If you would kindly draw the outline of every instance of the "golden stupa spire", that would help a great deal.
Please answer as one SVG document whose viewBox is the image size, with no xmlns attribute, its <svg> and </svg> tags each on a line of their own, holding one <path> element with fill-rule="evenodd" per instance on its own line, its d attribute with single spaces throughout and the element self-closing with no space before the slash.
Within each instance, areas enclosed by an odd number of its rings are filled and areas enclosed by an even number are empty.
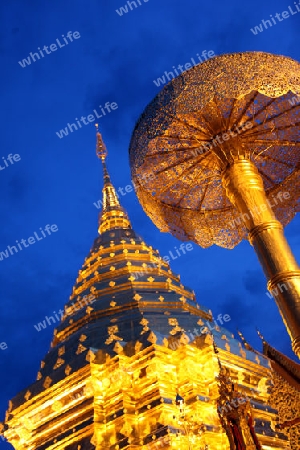
<svg viewBox="0 0 300 450">
<path fill-rule="evenodd" d="M 106 165 L 107 150 L 97 124 L 96 125 L 96 153 L 99 159 L 101 159 L 103 170 L 103 174 L 104 182 L 102 191 L 103 195 L 103 202 L 102 211 L 99 217 L 99 229 L 98 227 L 99 234 L 101 234 L 108 230 L 119 228 L 131 228 L 131 226 L 127 213 L 120 204 L 116 191 L 111 181 Z"/>
</svg>

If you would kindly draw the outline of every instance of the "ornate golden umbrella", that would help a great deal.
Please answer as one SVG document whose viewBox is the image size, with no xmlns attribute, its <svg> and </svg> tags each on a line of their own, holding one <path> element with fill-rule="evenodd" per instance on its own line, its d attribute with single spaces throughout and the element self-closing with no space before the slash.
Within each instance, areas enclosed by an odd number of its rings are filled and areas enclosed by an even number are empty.
<svg viewBox="0 0 300 450">
<path fill-rule="evenodd" d="M 255 250 L 268 280 L 268 288 L 274 296 L 292 340 L 294 350 L 300 357 L 300 271 L 283 234 L 283 228 L 299 210 L 300 160 L 300 63 L 286 57 L 259 52 L 247 52 L 217 56 L 185 72 L 168 84 L 147 107 L 137 123 L 130 143 L 130 163 L 138 197 L 146 212 L 161 231 L 170 232 L 180 240 L 192 240 L 204 248 L 214 244 L 231 249 L 244 238 L 248 238 Z"/>
</svg>

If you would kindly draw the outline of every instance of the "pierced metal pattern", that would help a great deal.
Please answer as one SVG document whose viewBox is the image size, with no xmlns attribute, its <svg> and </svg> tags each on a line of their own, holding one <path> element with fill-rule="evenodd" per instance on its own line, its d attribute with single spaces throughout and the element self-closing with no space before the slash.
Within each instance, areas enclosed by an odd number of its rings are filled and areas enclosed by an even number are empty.
<svg viewBox="0 0 300 450">
<path fill-rule="evenodd" d="M 300 416 L 300 392 L 291 386 L 284 378 L 274 371 L 273 374 L 273 386 L 270 397 L 270 405 L 279 411 L 279 416 L 280 420 L 279 423 L 283 423 L 286 421 L 290 421 Z M 290 450 L 299 450 L 300 446 L 300 424 L 294 424 L 296 425 L 285 428 L 285 432 L 289 435 Z"/>
<path fill-rule="evenodd" d="M 217 56 L 189 70 L 170 82 L 147 107 L 135 127 L 130 146 L 130 159 L 132 174 L 138 197 L 147 214 L 161 231 L 170 232 L 181 240 L 193 240 L 204 248 L 214 244 L 231 249 L 248 235 L 240 215 L 227 198 L 222 185 L 222 174 L 226 166 L 241 157 L 252 159 L 263 178 L 266 194 L 278 220 L 285 226 L 300 209 L 299 198 L 300 170 L 300 94 L 300 64 L 290 58 L 259 52 L 249 52 Z M 280 192 L 286 192 L 286 198 L 277 197 Z"/>
</svg>

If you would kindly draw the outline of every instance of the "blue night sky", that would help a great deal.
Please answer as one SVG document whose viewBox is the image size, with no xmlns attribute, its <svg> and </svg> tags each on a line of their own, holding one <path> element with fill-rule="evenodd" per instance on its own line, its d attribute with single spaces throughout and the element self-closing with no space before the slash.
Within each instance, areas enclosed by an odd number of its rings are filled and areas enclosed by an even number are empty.
<svg viewBox="0 0 300 450">
<path fill-rule="evenodd" d="M 0 252 L 37 233 L 41 240 L 0 261 L 1 308 L 0 313 L 0 344 L 5 342 L 8 348 L 0 350 L 1 380 L 0 420 L 3 420 L 9 399 L 35 380 L 41 361 L 48 349 L 55 324 L 39 332 L 33 326 L 61 308 L 68 299 L 78 272 L 97 234 L 97 209 L 94 204 L 101 198 L 102 180 L 100 163 L 95 157 L 95 132 L 93 124 L 88 122 L 61 139 L 56 133 L 82 116 L 86 117 L 96 110 L 99 115 L 106 102 L 116 103 L 118 107 L 100 118 L 99 125 L 109 151 L 108 165 L 115 188 L 122 188 L 126 195 L 120 194 L 121 202 L 128 212 L 135 230 L 164 257 L 181 243 L 170 235 L 160 233 L 144 213 L 134 193 L 124 191 L 124 187 L 131 184 L 128 151 L 131 134 L 139 115 L 160 89 L 153 81 L 174 67 L 189 62 L 204 50 L 219 54 L 254 50 L 286 55 L 300 61 L 299 33 L 300 12 L 255 35 L 250 29 L 292 5 L 297 12 L 292 1 L 208 2 L 193 0 L 140 0 L 141 5 L 121 15 L 115 11 L 125 4 L 125 0 L 69 0 L 59 1 L 15 0 L 1 3 L 0 47 L 2 87 L 0 173 L 1 211 Z M 215 316 L 228 314 L 232 317 L 227 327 L 234 333 L 238 327 L 251 344 L 260 350 L 261 342 L 256 333 L 257 326 L 270 344 L 292 357 L 290 342 L 273 299 L 268 298 L 261 268 L 249 243 L 245 241 L 231 251 L 214 246 L 205 250 L 193 244 L 193 250 L 171 262 L 172 271 L 180 274 L 183 283 L 196 291 L 198 302 L 212 309 Z M 296 256 L 300 261 L 299 215 L 286 227 L 286 236 Z M 49 53 L 34 62 L 28 56 L 46 45 Z M 42 238 L 41 230 L 47 225 L 57 225 L 58 230 Z M 66 36 L 69 31 L 78 33 L 71 43 Z M 0 440 L 0 449 L 13 448 Z M 8 154 L 20 154 L 11 162 L 7 158 Z M 30 63 L 19 64 L 25 57 Z"/>
</svg>

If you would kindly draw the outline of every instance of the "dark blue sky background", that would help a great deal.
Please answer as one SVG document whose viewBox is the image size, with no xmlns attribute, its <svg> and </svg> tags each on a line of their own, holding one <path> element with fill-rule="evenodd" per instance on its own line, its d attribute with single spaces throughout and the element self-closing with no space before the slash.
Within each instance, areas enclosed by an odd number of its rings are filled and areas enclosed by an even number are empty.
<svg viewBox="0 0 300 450">
<path fill-rule="evenodd" d="M 0 420 L 3 420 L 8 400 L 36 379 L 41 360 L 49 347 L 54 325 L 37 333 L 34 325 L 61 308 L 67 300 L 82 263 L 97 233 L 97 208 L 92 204 L 101 198 L 102 180 L 100 162 L 96 160 L 94 126 L 89 124 L 61 139 L 55 133 L 77 117 L 86 116 L 108 101 L 118 103 L 118 109 L 100 119 L 99 124 L 109 152 L 108 166 L 116 188 L 131 184 L 128 154 L 130 137 L 136 121 L 145 107 L 160 90 L 152 82 L 175 65 L 184 64 L 204 50 L 213 50 L 216 55 L 223 53 L 257 50 L 286 55 L 300 61 L 299 31 L 300 13 L 255 36 L 250 30 L 264 19 L 288 9 L 293 1 L 253 2 L 204 2 L 197 0 L 150 0 L 120 17 L 115 10 L 125 4 L 125 0 L 66 0 L 62 2 L 57 0 L 15 0 L 0 3 L 1 113 L 1 140 L 0 165 L 9 153 L 20 154 L 21 160 L 0 171 L 1 209 L 0 252 L 48 224 L 57 224 L 59 231 L 0 262 L 0 285 L 1 299 L 0 322 L 0 343 L 6 341 L 8 348 L 0 351 L 1 379 Z M 180 273 L 183 283 L 195 290 L 199 303 L 211 308 L 216 316 L 220 313 L 231 315 L 229 327 L 234 333 L 237 326 L 256 349 L 262 349 L 255 330 L 256 325 L 272 345 L 291 356 L 290 342 L 273 300 L 267 297 L 264 277 L 255 255 L 247 241 L 230 251 L 216 247 L 205 249 L 194 246 L 194 250 L 170 263 L 174 272 Z M 150 221 L 132 191 L 121 198 L 136 231 L 163 256 L 181 243 L 169 235 L 160 233 Z M 18 62 L 39 48 L 54 43 L 69 31 L 78 31 L 82 37 L 22 69 Z M 286 235 L 299 262 L 300 257 L 299 216 L 286 229 Z M 0 440 L 0 449 L 12 448 Z"/>
</svg>

